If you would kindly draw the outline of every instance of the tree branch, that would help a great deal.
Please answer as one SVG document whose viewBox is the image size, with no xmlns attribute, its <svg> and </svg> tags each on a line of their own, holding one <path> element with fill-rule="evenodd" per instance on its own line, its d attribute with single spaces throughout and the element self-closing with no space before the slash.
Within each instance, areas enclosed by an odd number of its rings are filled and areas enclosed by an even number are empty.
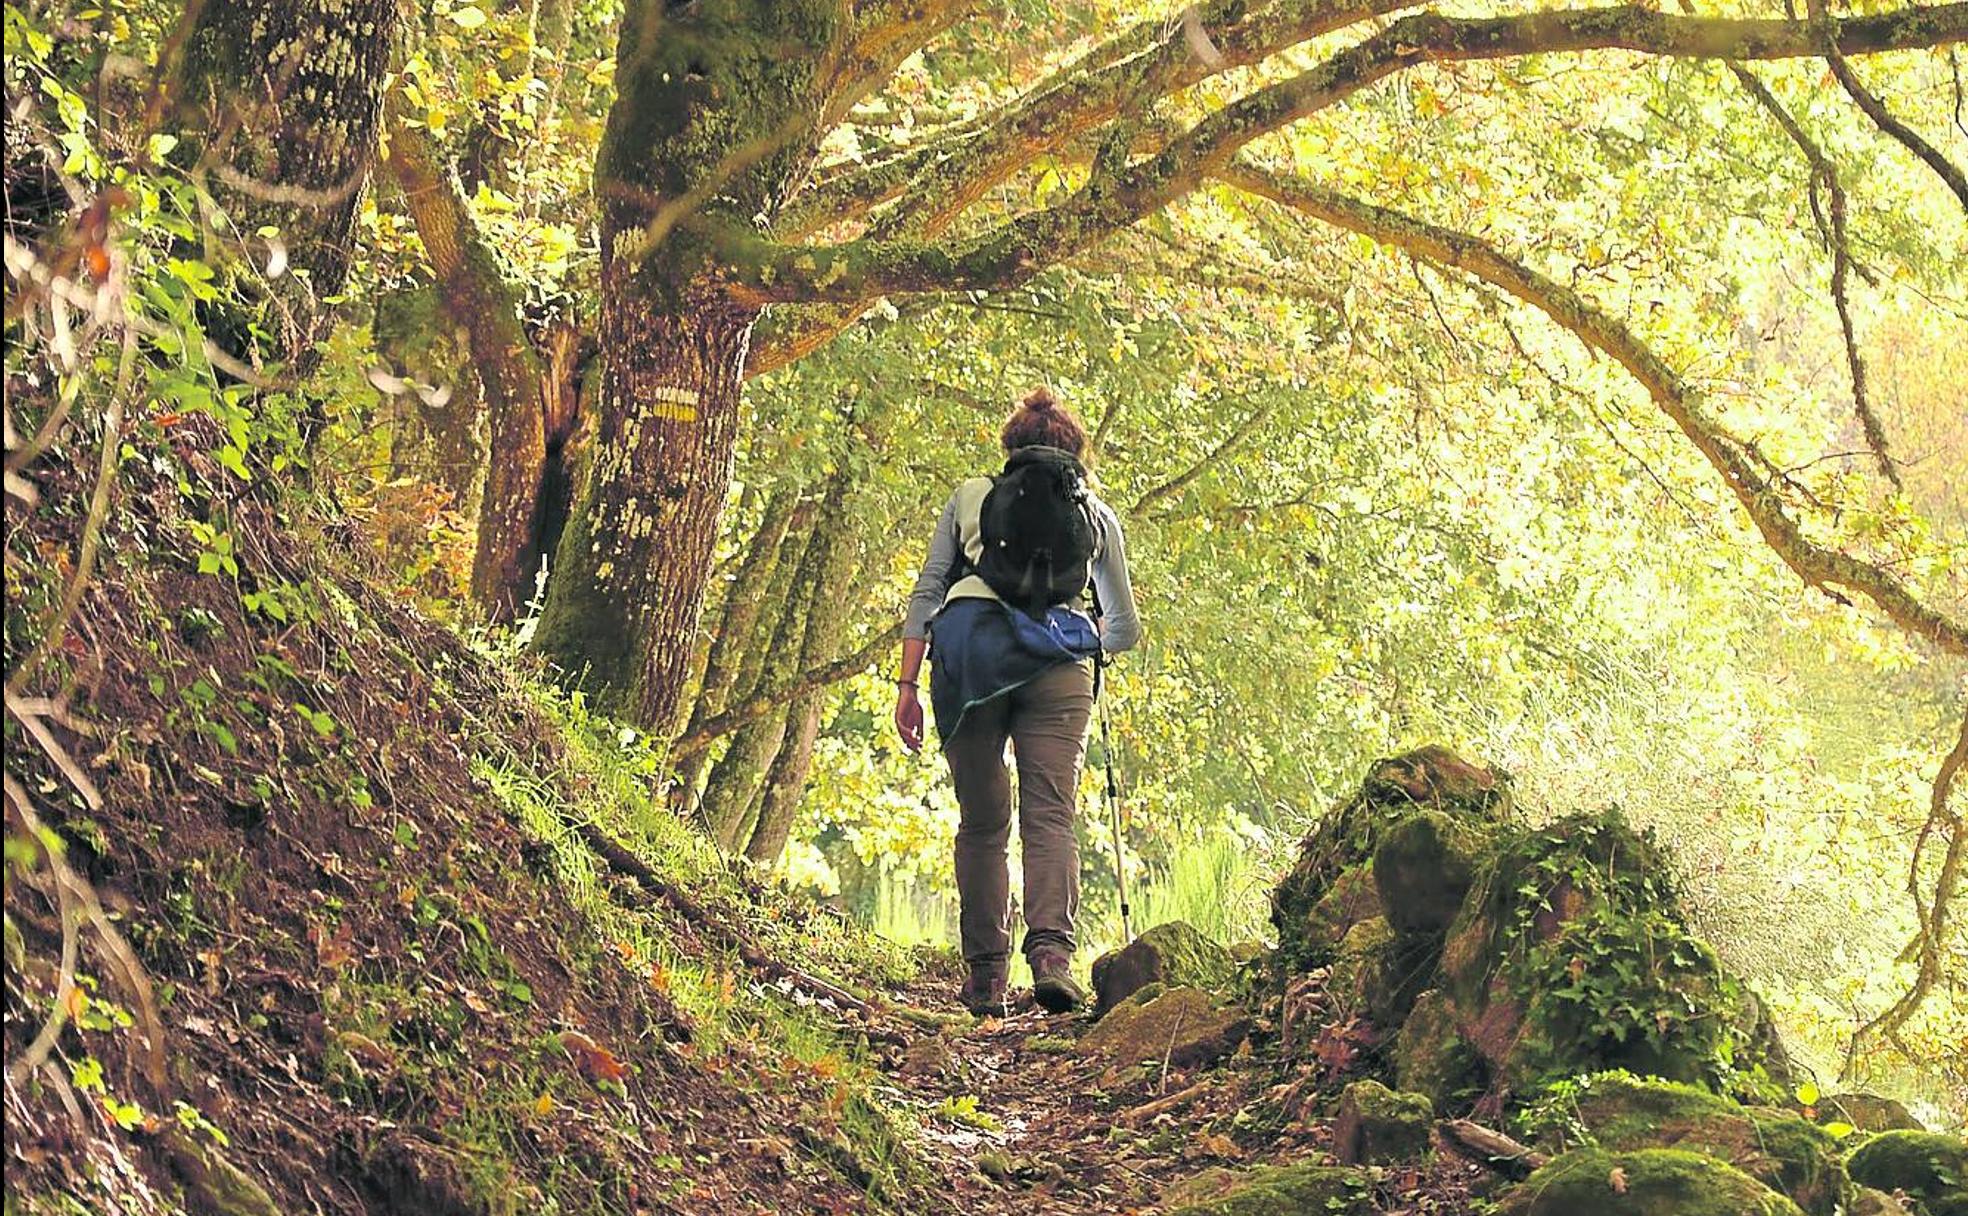
<svg viewBox="0 0 1968 1216">
<path fill-rule="evenodd" d="M 1141 519 L 1148 507 L 1178 493 L 1219 463 L 1248 439 L 1275 411 L 1277 400 L 1273 399 L 1250 413 L 1226 439 L 1178 475 L 1146 491 L 1126 510 L 1129 520 Z"/>
<path fill-rule="evenodd" d="M 1723 478 L 1771 549 L 1808 585 L 1832 595 L 1834 585 L 1864 595 L 1898 626 L 1952 654 L 1968 657 L 1968 626 L 1923 602 L 1911 589 L 1882 567 L 1813 541 L 1785 508 L 1776 485 L 1761 474 L 1752 448 L 1728 435 L 1703 409 L 1699 394 L 1625 326 L 1600 311 L 1573 290 L 1525 266 L 1480 239 L 1336 193 L 1310 183 L 1290 180 L 1247 163 L 1240 163 L 1218 174 L 1227 183 L 1318 219 L 1486 281 L 1538 309 L 1589 346 L 1612 358 L 1632 375 Z"/>
<path fill-rule="evenodd" d="M 922 243 L 863 240 L 818 249 L 781 244 L 733 223 L 698 226 L 703 238 L 723 255 L 733 296 L 745 304 L 800 303 L 863 304 L 886 292 L 1006 288 L 1027 280 L 1045 266 L 1072 255 L 1187 192 L 1249 142 L 1323 109 L 1390 75 L 1419 63 L 1499 59 L 1529 54 L 1620 49 L 1677 57 L 1764 59 L 1816 55 L 1821 45 L 1809 27 L 1796 21 L 1686 17 L 1624 6 L 1473 19 L 1417 13 L 1291 79 L 1256 91 L 1203 119 L 1160 152 L 1115 174 L 1098 174 L 1062 205 L 1023 215 L 953 251 Z M 1840 21 L 1829 30 L 1834 42 L 1847 53 L 1934 46 L 1968 37 L 1968 0 Z"/>
<path fill-rule="evenodd" d="M 1833 262 L 1830 291 L 1839 321 L 1853 388 L 1853 405 L 1864 436 L 1886 479 L 1897 489 L 1903 487 L 1896 464 L 1890 455 L 1884 423 L 1870 403 L 1864 362 L 1859 346 L 1848 294 L 1849 277 L 1852 266 L 1847 221 L 1847 198 L 1836 167 L 1756 74 L 1740 63 L 1727 64 L 1732 74 L 1758 104 L 1773 117 L 1804 156 L 1813 174 L 1812 208 L 1816 213 L 1816 184 L 1821 182 L 1829 196 L 1829 222 L 1818 216 Z"/>
<path fill-rule="evenodd" d="M 774 230 L 781 239 L 792 240 L 861 215 L 906 193 L 912 197 L 913 228 L 933 234 L 1025 165 L 1119 115 L 1127 100 L 1163 97 L 1221 72 L 1253 64 L 1290 46 L 1383 13 L 1412 6 L 1415 0 L 1316 0 L 1312 3 L 1252 6 L 1247 0 L 1214 0 L 1195 9 L 1195 19 L 1217 48 L 1218 58 L 1208 63 L 1196 53 L 1180 22 L 1143 21 L 1083 55 L 1040 86 L 996 110 L 951 127 L 931 142 L 867 166 L 847 166 L 818 182 L 791 202 Z"/>
<path fill-rule="evenodd" d="M 1846 53 L 1835 37 L 1825 37 L 1824 45 L 1826 59 L 1833 73 L 1849 96 L 1877 127 L 1904 146 L 1940 176 L 1964 207 L 1968 210 L 1968 176 L 1922 137 L 1891 114 L 1882 100 L 1868 91 L 1856 77 L 1845 57 Z M 1813 21 L 1826 21 L 1822 0 L 1812 0 Z"/>
<path fill-rule="evenodd" d="M 695 725 L 678 737 L 672 746 L 672 758 L 686 757 L 702 749 L 718 738 L 787 705 L 801 695 L 855 675 L 865 670 L 899 639 L 902 627 L 899 622 L 890 626 L 854 652 L 826 664 L 810 668 L 785 681 L 755 692 L 752 696 Z"/>
</svg>

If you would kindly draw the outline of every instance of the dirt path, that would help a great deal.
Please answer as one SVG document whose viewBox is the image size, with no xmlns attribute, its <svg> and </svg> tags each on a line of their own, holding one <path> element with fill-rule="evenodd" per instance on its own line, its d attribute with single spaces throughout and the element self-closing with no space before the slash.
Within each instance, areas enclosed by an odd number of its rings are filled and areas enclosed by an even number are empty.
<svg viewBox="0 0 1968 1216">
<path fill-rule="evenodd" d="M 896 1068 L 896 1084 L 922 1107 L 940 1112 L 925 1121 L 925 1135 L 958 1210 L 967 1213 L 1128 1213 L 1150 1208 L 1178 1181 L 1214 1166 L 1245 1164 L 1252 1154 L 1224 1131 L 1268 1070 L 1248 1056 L 1208 1072 L 1155 1065 L 1120 1068 L 1082 1049 L 1079 1040 L 1093 1023 L 1088 1016 L 1046 1014 L 1016 991 L 1011 1017 L 955 1025 L 941 1033 L 919 1029 Z M 926 981 L 903 996 L 913 1005 L 943 1013 L 954 1009 L 949 981 Z M 1159 1115 L 1149 1105 L 1162 1097 L 1191 1094 Z"/>
<path fill-rule="evenodd" d="M 1271 1052 L 1244 1050 L 1208 1068 L 1181 1068 L 1158 1062 L 1117 1067 L 1079 1042 L 1094 1023 L 1089 1015 L 1048 1015 L 1015 991 L 1012 1016 L 966 1023 L 960 1016 L 941 1032 L 911 1024 L 909 1045 L 897 1051 L 891 1076 L 898 1090 L 925 1112 L 924 1137 L 950 1197 L 950 1211 L 976 1215 L 1102 1216 L 1159 1210 L 1169 1193 L 1211 1171 L 1316 1158 L 1329 1161 L 1331 1123 L 1314 1115 L 1317 1097 L 1343 1086 L 1345 1078 L 1321 1078 L 1313 1065 L 1282 1065 Z M 1392 1170 L 1379 1182 L 1383 1211 L 1418 1216 L 1467 1211 L 1467 1188 L 1482 1172 L 1453 1159 L 1438 1161 L 1431 1170 Z M 916 1009 L 946 1016 L 955 1012 L 953 978 L 927 977 L 896 997 Z"/>
</svg>

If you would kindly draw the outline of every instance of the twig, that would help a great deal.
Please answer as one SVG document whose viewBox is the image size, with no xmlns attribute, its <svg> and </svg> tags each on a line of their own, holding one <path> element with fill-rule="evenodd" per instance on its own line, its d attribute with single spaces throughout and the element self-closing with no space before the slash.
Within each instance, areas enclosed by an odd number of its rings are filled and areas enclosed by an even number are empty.
<svg viewBox="0 0 1968 1216">
<path fill-rule="evenodd" d="M 1502 1134 L 1465 1119 L 1441 1121 L 1436 1126 L 1439 1137 L 1445 1146 L 1476 1163 L 1513 1178 L 1525 1177 L 1548 1162 L 1549 1156 L 1528 1147 Z"/>
<path fill-rule="evenodd" d="M 18 1085 L 49 1057 L 65 1025 L 75 987 L 79 923 L 73 896 L 67 884 L 55 873 L 53 880 L 62 929 L 61 953 L 54 1000 L 39 1031 L 22 1054 L 9 1066 L 7 1076 L 10 1084 Z M 48 842 L 37 834 L 36 845 L 53 855 Z M 13 783 L 9 778 L 8 793 L 13 794 Z"/>
<path fill-rule="evenodd" d="M 1929 812 L 1916 840 L 1908 876 L 1908 889 L 1913 898 L 1920 929 L 1901 957 L 1917 957 L 1920 963 L 1914 983 L 1898 1000 L 1860 1028 L 1854 1037 L 1855 1042 L 1875 1035 L 1892 1041 L 1903 1053 L 1912 1054 L 1898 1039 L 1898 1032 L 1919 1009 L 1943 975 L 1940 947 L 1968 853 L 1968 824 L 1949 806 L 1955 781 L 1968 759 L 1968 712 L 1965 711 L 1958 740 L 1940 765 L 1933 785 Z M 1925 850 L 1935 831 L 1945 825 L 1950 837 L 1931 900 L 1923 902 L 1919 888 Z"/>
<path fill-rule="evenodd" d="M 1825 15 L 1824 0 L 1810 0 L 1811 19 L 1823 29 L 1825 57 L 1834 75 L 1850 97 L 1878 128 L 1905 147 L 1935 172 L 1968 210 L 1968 176 L 1922 137 L 1892 115 L 1881 99 L 1869 92 L 1857 78 L 1837 44 L 1831 25 Z"/>
<path fill-rule="evenodd" d="M 1117 1116 L 1116 1123 L 1141 1123 L 1151 1120 L 1156 1116 L 1184 1105 L 1193 1100 L 1212 1087 L 1213 1082 L 1206 1078 L 1176 1092 L 1131 1109 Z"/>
<path fill-rule="evenodd" d="M 141 1058 L 147 1078 L 158 1097 L 169 1096 L 170 1088 L 164 1065 L 162 1026 L 149 980 L 124 936 L 103 910 L 92 886 L 70 866 L 61 853 L 50 848 L 46 853 L 54 880 L 73 898 L 96 931 L 111 962 L 115 963 L 139 1013 L 145 1044 Z M 10 775 L 4 777 L 4 795 L 29 832 L 39 841 L 45 841 L 47 831 L 21 785 Z M 67 1011 L 68 992 L 58 989 L 57 1019 Z M 9 1068 L 10 1079 L 27 1075 Z"/>
<path fill-rule="evenodd" d="M 133 328 L 125 328 L 117 376 L 105 414 L 104 429 L 97 478 L 83 530 L 77 564 L 55 616 L 37 646 L 9 673 L 4 689 L 11 705 L 38 666 L 60 645 L 91 577 L 118 465 L 125 402 L 135 365 L 136 335 Z"/>
<path fill-rule="evenodd" d="M 1761 80 L 1743 64 L 1730 61 L 1729 70 L 1760 107 L 1770 114 L 1803 154 L 1811 170 L 1811 206 L 1833 260 L 1830 288 L 1852 382 L 1854 411 L 1859 420 L 1867 444 L 1889 483 L 1899 490 L 1903 487 L 1896 463 L 1889 454 L 1885 426 L 1870 402 L 1865 364 L 1859 347 L 1848 291 L 1849 276 L 1855 265 L 1851 255 L 1848 231 L 1848 200 L 1835 165 Z M 1816 193 L 1821 183 L 1829 197 L 1829 221 L 1819 212 Z"/>
</svg>

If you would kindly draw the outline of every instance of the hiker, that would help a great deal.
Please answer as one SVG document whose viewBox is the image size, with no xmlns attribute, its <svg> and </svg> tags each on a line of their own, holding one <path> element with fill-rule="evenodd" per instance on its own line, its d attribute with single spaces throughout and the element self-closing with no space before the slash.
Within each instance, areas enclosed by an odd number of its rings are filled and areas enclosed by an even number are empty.
<svg viewBox="0 0 1968 1216">
<path fill-rule="evenodd" d="M 958 999 L 971 1012 L 1004 1014 L 1011 944 L 1008 848 L 1012 805 L 1004 750 L 1009 739 L 1016 755 L 1024 878 L 1025 953 L 1033 973 L 1035 1001 L 1051 1012 L 1071 1011 L 1086 998 L 1071 971 L 1080 864 L 1075 828 L 1076 796 L 1095 692 L 1094 657 L 1134 647 L 1140 632 L 1118 517 L 1085 486 L 1086 431 L 1046 387 L 1033 389 L 1008 416 L 1000 438 L 1007 460 L 1003 474 L 961 482 L 941 514 L 908 605 L 894 719 L 907 749 L 921 749 L 924 719 L 917 679 L 926 650 L 932 665 L 931 700 L 961 812 L 954 851 L 962 952 L 969 972 Z M 1082 605 L 1091 584 L 1093 617 Z"/>
</svg>

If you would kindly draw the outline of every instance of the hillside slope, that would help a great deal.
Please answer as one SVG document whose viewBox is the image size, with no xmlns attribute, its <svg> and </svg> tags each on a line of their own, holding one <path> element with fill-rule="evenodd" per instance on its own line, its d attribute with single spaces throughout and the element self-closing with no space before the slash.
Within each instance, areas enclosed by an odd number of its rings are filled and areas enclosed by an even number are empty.
<svg viewBox="0 0 1968 1216">
<path fill-rule="evenodd" d="M 851 933 L 831 914 L 742 877 L 647 798 L 639 744 L 372 591 L 353 546 L 325 535 L 292 540 L 305 512 L 221 476 L 194 440 L 178 446 L 184 468 L 214 491 L 201 503 L 168 477 L 141 470 L 104 532 L 104 563 L 46 662 L 31 657 L 62 596 L 61 557 L 77 545 L 82 486 L 44 481 L 40 507 L 8 536 L 7 669 L 40 668 L 7 707 L 7 1211 L 172 1212 L 829 1211 L 919 1192 L 926 1176 L 903 1149 L 892 1112 L 872 1096 L 867 1043 L 897 1034 L 859 1023 L 858 1001 L 811 971 L 859 984 L 906 974 L 905 960 Z M 237 543 L 214 561 L 210 519 Z"/>
</svg>

